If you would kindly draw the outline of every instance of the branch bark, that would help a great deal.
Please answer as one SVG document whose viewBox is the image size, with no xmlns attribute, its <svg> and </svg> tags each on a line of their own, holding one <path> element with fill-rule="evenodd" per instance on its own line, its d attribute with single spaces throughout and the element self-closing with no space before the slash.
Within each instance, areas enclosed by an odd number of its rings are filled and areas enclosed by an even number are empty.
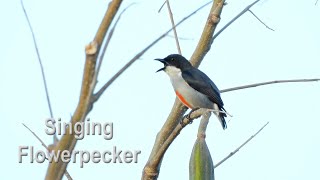
<svg viewBox="0 0 320 180">
<path fill-rule="evenodd" d="M 191 123 L 194 119 L 198 118 L 202 115 L 207 112 L 207 109 L 202 109 L 202 108 L 195 111 L 190 115 L 190 119 L 184 117 L 182 121 L 176 125 L 172 131 L 168 136 L 162 143 L 162 144 L 159 148 L 155 154 L 154 153 L 152 158 L 150 155 L 148 163 L 150 167 L 160 164 L 163 157 L 166 151 L 174 140 L 180 133 L 183 128 L 187 125 Z M 279 83 L 300 82 L 307 82 L 320 81 L 320 79 L 297 79 L 293 80 L 280 80 L 264 82 L 235 87 L 226 89 L 220 91 L 221 93 L 226 92 L 256 87 L 259 86 L 272 84 Z M 248 140 L 244 143 L 237 149 L 234 151 L 237 151 L 229 154 L 233 154 L 228 156 L 232 156 L 234 154 L 247 143 L 263 129 L 268 123 L 265 125 L 255 134 Z M 205 132 L 205 130 L 207 125 L 204 121 L 199 127 L 199 129 L 198 136 L 202 134 L 200 132 Z M 215 167 L 219 166 L 221 164 L 230 157 L 227 157 L 215 165 Z M 151 171 L 147 173 L 149 173 L 153 175 L 159 175 L 153 171 L 150 170 L 151 169 L 146 169 L 147 166 L 145 166 L 145 170 Z M 158 134 L 156 142 L 158 140 L 159 136 L 159 134 Z"/>
<path fill-rule="evenodd" d="M 126 64 L 107 82 L 97 91 L 92 99 L 93 102 L 97 101 L 104 92 L 120 75 L 126 70 L 137 60 L 146 52 L 157 43 L 162 39 L 167 36 L 167 34 L 173 30 L 173 28 L 177 27 L 178 26 L 186 20 L 211 3 L 211 1 L 203 5 L 185 17 L 181 20 L 173 27 L 160 36 L 146 47 L 135 56 Z"/>
<path fill-rule="evenodd" d="M 172 133 L 178 134 L 181 131 L 173 132 L 186 110 L 186 106 L 185 108 L 180 101 L 176 98 L 175 102 L 167 120 L 158 134 L 153 148 L 148 161 L 144 168 L 143 172 L 142 179 L 146 180 L 147 179 L 157 179 L 159 172 L 161 164 L 162 159 L 165 152 L 168 147 L 164 146 L 164 144 Z M 195 50 L 192 56 L 190 61 L 194 66 L 198 67 L 202 60 L 206 54 L 210 49 L 213 34 L 216 27 L 220 19 L 220 15 L 224 4 L 224 0 L 215 0 L 212 5 L 211 9 L 209 13 L 207 21 L 202 33 L 201 37 Z M 169 146 L 173 140 L 173 139 L 168 142 Z M 163 152 L 159 154 L 162 150 L 159 149 L 163 149 Z"/>
<path fill-rule="evenodd" d="M 88 108 L 91 101 L 90 100 L 93 93 L 94 85 L 93 81 L 97 59 L 101 45 L 109 28 L 111 23 L 115 16 L 121 4 L 122 0 L 114 0 L 109 3 L 109 6 L 103 19 L 101 23 L 94 39 L 90 44 L 86 46 L 86 58 L 84 70 L 81 90 L 80 97 L 76 110 L 73 115 L 71 121 L 73 128 L 75 123 L 83 121 L 88 113 Z M 50 163 L 47 172 L 46 176 L 46 180 L 53 180 L 62 179 L 62 176 L 66 169 L 68 163 L 65 163 L 60 160 L 58 162 L 54 162 Z M 73 134 L 70 134 L 68 130 L 67 133 L 63 136 L 54 149 L 55 152 L 60 151 L 66 150 L 72 152 L 76 144 L 77 140 Z"/>
<path fill-rule="evenodd" d="M 35 133 L 27 126 L 23 123 L 22 122 L 23 126 L 24 126 L 38 139 L 41 143 L 42 146 L 45 147 L 48 152 L 49 152 L 53 149 L 50 149 L 50 145 L 49 147 L 35 134 L 37 133 Z M 68 180 L 72 180 L 72 178 L 70 174 L 69 174 L 67 170 L 66 170 L 64 174 L 67 178 Z M 46 160 L 48 160 L 47 157 Z"/>
</svg>

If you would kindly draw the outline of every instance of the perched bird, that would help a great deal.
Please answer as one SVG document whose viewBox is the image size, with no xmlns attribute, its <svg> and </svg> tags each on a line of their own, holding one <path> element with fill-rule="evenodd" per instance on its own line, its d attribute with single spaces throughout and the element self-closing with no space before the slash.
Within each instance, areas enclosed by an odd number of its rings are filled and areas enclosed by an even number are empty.
<svg viewBox="0 0 320 180">
<path fill-rule="evenodd" d="M 223 107 L 224 105 L 220 95 L 220 91 L 210 78 L 204 73 L 198 69 L 192 66 L 190 62 L 184 57 L 178 54 L 172 54 L 162 59 L 154 59 L 163 63 L 164 67 L 158 70 L 157 72 L 162 71 L 166 72 L 170 78 L 173 87 L 177 96 L 184 105 L 191 109 L 191 111 L 189 114 L 195 110 L 201 108 L 213 109 L 221 124 L 223 129 L 226 129 L 227 125 L 224 117 L 226 117 L 226 111 Z"/>
</svg>

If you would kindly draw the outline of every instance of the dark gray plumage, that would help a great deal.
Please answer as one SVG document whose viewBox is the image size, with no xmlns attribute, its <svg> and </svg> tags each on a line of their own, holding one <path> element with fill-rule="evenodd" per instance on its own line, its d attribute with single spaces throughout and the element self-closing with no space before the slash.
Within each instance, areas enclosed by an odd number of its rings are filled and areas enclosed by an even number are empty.
<svg viewBox="0 0 320 180">
<path fill-rule="evenodd" d="M 220 95 L 220 91 L 211 79 L 204 73 L 198 69 L 193 67 L 189 61 L 182 56 L 178 54 L 172 54 L 163 59 L 156 59 L 164 64 L 164 67 L 158 70 L 157 72 L 163 70 L 168 74 L 170 78 L 177 95 L 182 102 L 187 106 L 192 109 L 199 108 L 207 108 L 214 109 L 221 111 L 225 112 L 224 105 Z M 226 115 L 225 113 L 214 113 L 218 116 L 224 130 L 227 127 L 225 119 Z M 189 85 L 184 85 L 183 81 Z M 215 105 L 216 103 L 217 109 L 216 109 Z M 198 107 L 193 107 L 192 105 L 196 106 Z"/>
</svg>

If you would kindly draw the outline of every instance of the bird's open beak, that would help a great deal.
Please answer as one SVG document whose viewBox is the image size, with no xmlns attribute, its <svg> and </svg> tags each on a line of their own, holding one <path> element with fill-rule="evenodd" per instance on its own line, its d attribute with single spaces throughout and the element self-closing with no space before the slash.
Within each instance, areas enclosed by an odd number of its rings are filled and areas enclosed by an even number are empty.
<svg viewBox="0 0 320 180">
<path fill-rule="evenodd" d="M 165 70 L 165 68 L 168 64 L 164 59 L 156 58 L 158 59 L 154 59 L 161 62 L 164 64 L 164 67 L 159 69 L 160 70 L 155 71 L 157 72 Z"/>
</svg>

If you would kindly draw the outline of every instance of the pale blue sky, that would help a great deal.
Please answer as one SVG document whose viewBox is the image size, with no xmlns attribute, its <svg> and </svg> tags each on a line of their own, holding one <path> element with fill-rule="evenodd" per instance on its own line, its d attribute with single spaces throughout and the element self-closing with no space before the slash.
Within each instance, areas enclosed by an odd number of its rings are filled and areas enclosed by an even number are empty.
<svg viewBox="0 0 320 180">
<path fill-rule="evenodd" d="M 319 82 L 272 85 L 222 94 L 226 109 L 234 116 L 228 119 L 228 129 L 223 131 L 217 119 L 212 115 L 207 132 L 207 142 L 215 163 L 225 157 L 268 121 L 271 123 L 254 139 L 234 156 L 215 170 L 216 179 L 258 179 L 262 180 L 277 179 L 320 179 L 318 171 L 319 164 L 320 138 L 319 126 L 320 86 Z M 315 6 L 315 0 L 301 1 L 288 1 L 265 0 L 258 3 L 251 10 L 276 31 L 269 31 L 249 13 L 245 14 L 218 37 L 200 67 L 217 85 L 221 89 L 258 82 L 280 79 L 320 78 L 320 4 Z M 77 144 L 75 150 L 110 150 L 114 145 L 123 150 L 142 150 L 137 164 L 86 164 L 82 170 L 78 164 L 69 163 L 68 170 L 74 179 L 140 179 L 142 170 L 147 160 L 157 134 L 171 109 L 175 96 L 166 73 L 154 73 L 163 65 L 153 60 L 177 52 L 173 38 L 167 37 L 151 49 L 116 81 L 109 88 L 95 105 L 93 110 L 88 116 L 95 122 L 114 122 L 114 138 L 108 141 L 99 136 L 87 136 Z M 0 1 L 1 45 L 0 75 L 1 79 L 0 100 L 0 109 L 2 148 L 1 179 L 44 179 L 48 163 L 40 164 L 18 163 L 18 146 L 22 145 L 33 146 L 37 149 L 44 149 L 31 133 L 20 124 L 25 123 L 49 145 L 53 138 L 45 134 L 44 120 L 49 116 L 40 70 L 32 40 L 19 0 L 7 1 Z M 48 1 L 26 0 L 24 3 L 35 32 L 47 79 L 54 116 L 68 122 L 77 105 L 85 55 L 83 47 L 92 40 L 109 2 L 100 0 L 96 1 Z M 136 54 L 171 26 L 166 8 L 161 13 L 157 12 L 163 1 L 140 1 L 123 1 L 122 9 L 132 2 L 138 2 L 122 16 L 106 54 L 99 78 L 99 87 L 105 82 Z M 186 127 L 168 150 L 163 160 L 159 180 L 172 179 L 188 179 L 188 165 L 199 122 L 197 119 L 192 125 Z M 189 39 L 180 41 L 183 55 L 189 58 L 194 50 L 205 22 L 209 6 L 178 27 L 178 36 Z M 179 20 L 207 1 L 187 1 L 171 1 L 175 21 Z M 223 10 L 222 17 L 218 30 L 252 1 L 238 1 L 230 0 Z"/>
</svg>

